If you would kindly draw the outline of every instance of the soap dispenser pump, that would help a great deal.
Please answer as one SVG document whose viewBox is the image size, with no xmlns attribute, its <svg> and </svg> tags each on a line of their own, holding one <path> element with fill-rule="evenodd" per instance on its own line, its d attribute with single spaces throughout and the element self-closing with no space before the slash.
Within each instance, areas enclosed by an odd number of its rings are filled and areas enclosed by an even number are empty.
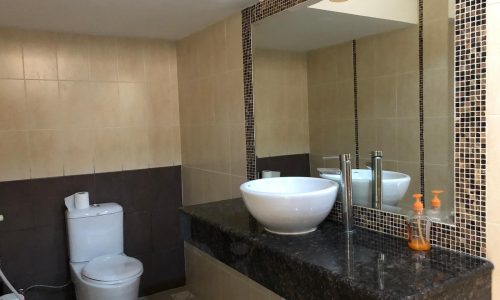
<svg viewBox="0 0 500 300">
<path fill-rule="evenodd" d="M 431 222 L 429 218 L 423 214 L 424 210 L 423 204 L 421 200 L 423 194 L 414 194 L 415 201 L 413 205 L 413 211 L 409 214 L 407 219 L 408 237 L 408 246 L 413 250 L 422 251 L 426 251 L 431 248 L 430 241 L 430 232 Z"/>
<path fill-rule="evenodd" d="M 439 222 L 443 221 L 443 218 L 441 210 L 441 200 L 439 199 L 439 195 L 444 192 L 441 190 L 434 190 L 432 191 L 433 195 L 433 199 L 431 201 L 430 206 L 431 207 L 426 210 L 426 215 L 434 222 Z"/>
</svg>

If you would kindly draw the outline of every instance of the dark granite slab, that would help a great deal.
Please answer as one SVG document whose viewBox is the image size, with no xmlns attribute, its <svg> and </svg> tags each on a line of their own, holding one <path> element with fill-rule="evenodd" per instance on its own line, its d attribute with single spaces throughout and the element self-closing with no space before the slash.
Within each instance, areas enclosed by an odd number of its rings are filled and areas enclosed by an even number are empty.
<svg viewBox="0 0 500 300">
<path fill-rule="evenodd" d="M 287 299 L 473 299 L 491 299 L 491 273 L 494 266 L 486 260 L 438 248 L 434 248 L 426 253 L 410 251 L 405 240 L 358 228 L 350 235 L 343 232 L 342 224 L 331 221 L 324 221 L 314 233 L 298 236 L 281 236 L 266 232 L 247 211 L 241 199 L 233 199 L 206 204 L 196 205 L 182 208 L 182 223 L 184 239 L 188 242 L 278 294 Z"/>
</svg>

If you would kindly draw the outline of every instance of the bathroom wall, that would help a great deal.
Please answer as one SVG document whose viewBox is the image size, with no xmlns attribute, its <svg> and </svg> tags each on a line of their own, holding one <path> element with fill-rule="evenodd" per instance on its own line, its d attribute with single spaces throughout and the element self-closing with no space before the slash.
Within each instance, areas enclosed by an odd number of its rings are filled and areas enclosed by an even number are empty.
<svg viewBox="0 0 500 300">
<path fill-rule="evenodd" d="M 241 15 L 236 14 L 182 40 L 178 43 L 179 99 L 180 103 L 182 152 L 183 162 L 183 204 L 188 205 L 225 199 L 233 197 L 240 197 L 239 185 L 246 180 L 246 165 L 243 97 Z M 273 293 L 186 243 L 185 249 L 186 267 L 186 283 L 190 289 L 208 299 L 239 299 L 239 296 L 250 299 L 263 299 Z"/>
<path fill-rule="evenodd" d="M 449 0 L 425 0 L 424 5 L 424 25 L 423 29 L 424 57 L 424 126 L 425 158 L 424 162 L 425 174 L 426 199 L 432 199 L 432 190 L 440 189 L 446 191 L 442 195 L 443 211 L 453 211 L 454 203 L 454 181 L 449 179 L 454 177 L 453 164 L 453 146 L 454 114 L 454 35 L 454 19 L 449 19 Z"/>
<path fill-rule="evenodd" d="M 309 114 L 310 162 L 312 176 L 318 176 L 317 167 L 338 167 L 338 161 L 332 160 L 324 161 L 321 157 L 335 155 L 341 153 L 351 153 L 354 158 L 355 148 L 354 93 L 352 43 L 349 42 L 307 52 Z"/>
<path fill-rule="evenodd" d="M 241 15 L 237 14 L 210 26 L 178 42 L 177 46 L 178 60 L 179 94 L 183 167 L 183 204 L 188 205 L 232 198 L 240 196 L 239 185 L 246 180 L 246 161 L 244 115 L 241 27 Z"/>
<path fill-rule="evenodd" d="M 307 75 L 307 54 L 288 51 L 264 49 L 254 49 L 253 57 L 255 110 L 256 138 L 256 154 L 258 158 L 309 153 L 309 129 Z"/>
<path fill-rule="evenodd" d="M 486 105 L 487 113 L 486 119 L 487 125 L 487 153 L 486 176 L 487 180 L 486 193 L 486 209 L 487 221 L 486 228 L 487 248 L 486 250 L 487 258 L 493 262 L 496 267 L 493 272 L 493 282 L 492 286 L 493 300 L 500 300 L 500 272 L 498 267 L 500 264 L 500 231 L 500 187 L 498 183 L 500 182 L 500 151 L 500 85 L 498 84 L 500 81 L 500 1 L 496 0 L 488 0 L 487 3 L 487 54 L 487 91 L 487 107 Z"/>
<path fill-rule="evenodd" d="M 0 212 L 6 219 L 0 225 L 0 263 L 16 287 L 24 288 L 32 284 L 61 284 L 68 280 L 68 259 L 64 218 L 63 197 L 81 190 L 89 190 L 93 203 L 114 201 L 123 204 L 125 212 L 125 250 L 127 254 L 140 258 L 146 268 L 142 283 L 142 294 L 180 285 L 184 282 L 183 246 L 178 235 L 177 207 L 181 205 L 180 139 L 177 85 L 176 44 L 158 40 L 130 39 L 4 29 L 0 31 Z M 65 298 L 64 293 L 47 295 L 45 291 L 31 298 L 50 299 Z"/>
<path fill-rule="evenodd" d="M 384 169 L 399 171 L 411 176 L 412 180 L 405 199 L 410 199 L 412 194 L 420 191 L 419 105 L 418 46 L 418 26 L 414 25 L 409 27 L 364 38 L 357 40 L 358 94 L 358 103 L 360 156 L 361 160 L 360 167 L 364 167 L 366 163 L 370 161 L 370 152 L 374 150 L 382 150 L 384 158 Z"/>
</svg>

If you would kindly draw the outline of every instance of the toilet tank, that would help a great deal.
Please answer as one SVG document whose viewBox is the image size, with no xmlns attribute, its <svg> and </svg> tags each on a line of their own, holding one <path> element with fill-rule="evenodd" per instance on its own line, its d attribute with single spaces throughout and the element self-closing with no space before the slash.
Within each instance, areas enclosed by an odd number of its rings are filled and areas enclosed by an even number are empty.
<svg viewBox="0 0 500 300">
<path fill-rule="evenodd" d="M 77 209 L 70 211 L 66 210 L 66 216 L 69 246 L 70 262 L 86 262 L 98 256 L 109 254 L 119 254 L 123 253 L 123 208 L 118 204 L 114 203 L 93 204 L 87 209 Z"/>
</svg>

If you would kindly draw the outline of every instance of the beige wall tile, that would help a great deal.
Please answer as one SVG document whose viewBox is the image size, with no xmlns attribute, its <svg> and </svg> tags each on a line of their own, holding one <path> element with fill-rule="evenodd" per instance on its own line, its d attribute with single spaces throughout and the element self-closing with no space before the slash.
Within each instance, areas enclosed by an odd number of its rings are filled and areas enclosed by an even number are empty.
<svg viewBox="0 0 500 300">
<path fill-rule="evenodd" d="M 64 175 L 64 136 L 62 131 L 56 130 L 34 130 L 29 132 L 30 160 L 31 178 L 38 178 L 62 176 Z"/>
<path fill-rule="evenodd" d="M 176 61 L 176 49 L 175 44 L 159 40 L 154 40 L 146 43 L 145 46 L 145 65 L 146 79 L 151 82 L 155 82 L 170 83 L 174 81 L 176 76 L 176 66 L 173 61 Z"/>
<path fill-rule="evenodd" d="M 410 176 L 411 178 L 410 184 L 407 192 L 398 206 L 405 208 L 403 212 L 409 211 L 413 202 L 412 201 L 412 195 L 416 193 L 420 193 L 420 187 L 421 183 L 420 176 L 420 164 L 412 162 L 397 162 L 397 171 L 404 173 Z M 386 167 L 390 167 L 390 162 L 385 162 Z"/>
<path fill-rule="evenodd" d="M 27 129 L 29 126 L 29 115 L 25 95 L 24 81 L 20 80 L 0 79 L 0 130 L 18 130 Z"/>
<path fill-rule="evenodd" d="M 150 160 L 149 165 L 152 167 L 157 167 L 172 166 L 174 162 L 174 157 L 175 139 L 174 132 L 171 128 L 165 127 L 163 128 L 158 127 L 154 128 L 148 128 L 149 142 Z"/>
<path fill-rule="evenodd" d="M 227 56 L 226 55 L 227 70 L 242 70 L 243 66 L 243 62 L 242 45 L 242 32 L 241 27 L 242 21 L 240 13 L 237 13 L 225 20 L 225 26 L 226 36 L 225 45 Z"/>
<path fill-rule="evenodd" d="M 120 125 L 120 104 L 118 84 L 110 82 L 89 82 L 88 100 L 94 108 L 95 120 L 95 128 L 116 127 Z"/>
<path fill-rule="evenodd" d="M 30 31 L 24 33 L 23 46 L 24 68 L 26 79 L 33 79 L 56 80 L 58 79 L 57 60 L 57 34 L 44 32 Z"/>
<path fill-rule="evenodd" d="M 20 79 L 24 79 L 23 66 L 22 43 L 21 39 L 23 32 L 10 29 L 0 29 L 0 40 L 2 41 L 0 44 L 0 66 L 2 66 L 0 69 L 0 78 Z"/>
<path fill-rule="evenodd" d="M 237 299 L 248 300 L 253 299 L 272 300 L 280 300 L 281 297 L 257 283 L 251 280 L 247 277 L 187 243 L 185 243 L 186 275 L 187 286 L 195 292 L 202 295 L 208 299 Z"/>
<path fill-rule="evenodd" d="M 392 120 L 392 126 L 397 125 L 397 144 L 398 160 L 401 161 L 411 162 L 415 162 L 419 161 L 419 120 L 415 118 L 410 118 L 406 119 L 398 119 L 396 125 Z"/>
<path fill-rule="evenodd" d="M 60 129 L 65 119 L 64 118 L 62 103 L 59 97 L 59 87 L 57 81 L 33 80 L 26 80 L 26 94 L 28 110 L 29 110 L 30 126 L 33 129 Z"/>
<path fill-rule="evenodd" d="M 447 69 L 431 69 L 424 72 L 424 115 L 427 117 L 441 116 L 440 117 L 453 115 L 453 95 L 454 95 L 452 87 L 451 90 L 448 84 L 449 78 Z"/>
<path fill-rule="evenodd" d="M 163 127 L 175 125 L 180 125 L 179 114 L 179 106 L 177 89 L 172 86 L 168 86 L 160 82 L 150 82 L 148 85 L 150 111 L 149 122 L 150 126 L 157 127 Z"/>
<path fill-rule="evenodd" d="M 90 80 L 99 81 L 117 81 L 117 43 L 116 38 L 91 36 L 93 37 L 89 37 L 89 58 Z"/>
<path fill-rule="evenodd" d="M 94 161 L 96 173 L 104 172 L 121 171 L 123 168 L 123 164 L 126 159 L 123 147 L 125 143 L 124 141 L 127 137 L 123 135 L 123 131 L 119 128 L 100 128 L 95 131 L 95 154 Z"/>
<path fill-rule="evenodd" d="M 144 49 L 145 43 L 139 42 L 135 40 L 129 39 L 119 39 L 117 42 L 117 65 L 118 77 L 119 81 L 132 82 L 141 82 L 145 80 Z"/>
<path fill-rule="evenodd" d="M 399 143 L 400 143 L 397 129 L 399 129 L 395 123 L 395 120 L 391 119 L 379 119 L 376 121 L 377 135 L 377 150 L 383 151 L 384 159 L 391 160 L 398 160 L 398 155 Z M 418 145 L 418 142 L 414 145 Z"/>
<path fill-rule="evenodd" d="M 424 129 L 425 151 L 425 162 L 432 164 L 443 164 L 447 165 L 450 164 L 453 157 L 453 119 L 448 117 L 438 117 L 434 118 L 424 118 Z"/>
<path fill-rule="evenodd" d="M 30 175 L 29 154 L 29 145 L 27 132 L 23 131 L 0 131 L 0 141 L 2 141 L 2 145 L 0 148 L 0 181 L 28 179 Z"/>
<path fill-rule="evenodd" d="M 236 175 L 244 177 L 246 176 L 246 151 L 245 128 L 244 124 L 237 125 L 231 126 L 230 130 L 231 134 L 230 138 L 231 156 L 231 160 L 230 164 L 231 168 L 230 172 L 232 175 Z"/>
<path fill-rule="evenodd" d="M 70 175 L 89 174 L 94 173 L 94 161 L 95 139 L 95 132 L 91 129 L 71 129 L 63 131 L 64 135 L 64 175 Z"/>
<path fill-rule="evenodd" d="M 0 64 L 4 65 L 0 73 L 0 84 L 0 130 L 26 130 L 26 142 L 32 147 L 30 152 L 27 146 L 26 160 L 13 159 L 9 166 L 12 170 L 5 170 L 3 180 L 8 180 L 28 177 L 31 163 L 31 177 L 41 177 L 113 171 L 125 169 L 145 168 L 151 165 L 179 165 L 181 161 L 176 47 L 175 43 L 159 40 L 131 39 L 19 30 L 0 29 Z M 164 127 L 166 134 L 153 135 L 156 140 L 148 134 L 147 126 L 155 129 Z M 201 88 L 196 92 L 201 102 L 205 89 Z M 164 146 L 168 157 L 158 156 Z M 20 171 L 27 168 L 27 177 Z M 24 71 L 28 80 L 24 81 Z M 118 80 L 135 82 L 117 82 Z M 150 145 L 155 151 L 149 151 Z"/>
<path fill-rule="evenodd" d="M 126 158 L 123 163 L 123 169 L 126 170 L 140 169 L 149 167 L 150 158 L 148 130 L 145 128 L 121 128 L 122 134 L 124 136 L 123 141 L 123 145 L 124 157 Z"/>
<path fill-rule="evenodd" d="M 419 117 L 419 79 L 418 74 L 414 73 L 400 75 L 396 79 L 397 83 L 396 87 L 397 111 L 397 117 L 408 118 L 415 118 Z M 434 91 L 429 85 L 423 85 L 428 90 Z M 443 102 L 448 100 L 447 98 L 442 100 Z M 434 106 L 434 102 L 430 101 L 428 102 L 433 104 Z M 424 98 L 427 103 L 427 98 L 424 97 Z"/>
<path fill-rule="evenodd" d="M 119 115 L 120 120 L 119 122 L 120 126 L 145 126 L 148 124 L 149 110 L 148 94 L 145 85 L 141 83 L 119 83 L 119 96 L 120 100 Z"/>
<path fill-rule="evenodd" d="M 64 127 L 74 129 L 81 128 L 94 128 L 96 123 L 96 107 L 94 104 L 94 99 L 91 98 L 90 88 L 90 84 L 88 82 L 78 81 L 59 81 L 59 91 L 63 109 Z"/>
<path fill-rule="evenodd" d="M 449 61 L 448 55 L 449 37 L 449 24 L 447 19 L 432 22 L 428 22 L 424 28 L 424 36 L 423 34 L 425 48 L 424 55 L 424 69 L 447 68 Z"/>
<path fill-rule="evenodd" d="M 397 105 L 397 93 L 396 84 L 397 86 L 396 78 L 392 76 L 388 76 L 384 77 L 379 77 L 374 79 L 374 104 L 375 116 L 378 118 L 387 118 L 396 117 Z"/>
<path fill-rule="evenodd" d="M 88 40 L 88 36 L 81 35 L 59 34 L 58 40 L 57 51 L 58 77 L 61 80 L 89 80 L 89 61 Z"/>
</svg>

